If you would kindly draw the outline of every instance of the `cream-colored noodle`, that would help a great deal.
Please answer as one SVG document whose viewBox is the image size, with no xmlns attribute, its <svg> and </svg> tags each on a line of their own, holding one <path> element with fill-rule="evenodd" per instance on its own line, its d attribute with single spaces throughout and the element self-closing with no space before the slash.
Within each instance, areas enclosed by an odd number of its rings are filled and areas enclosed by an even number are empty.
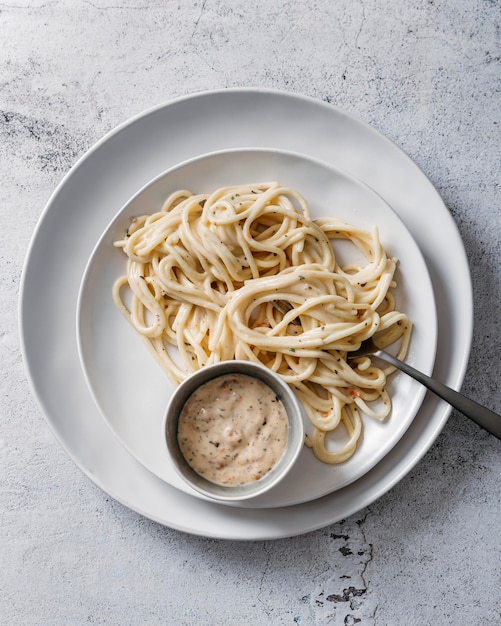
<svg viewBox="0 0 501 626">
<path fill-rule="evenodd" d="M 195 195 L 183 190 L 171 195 L 159 212 L 134 218 L 124 239 L 115 243 L 127 256 L 127 272 L 113 286 L 113 297 L 118 307 L 147 342 L 157 360 L 175 385 L 197 369 L 223 360 L 242 359 L 260 362 L 279 374 L 294 389 L 303 404 L 313 427 L 306 441 L 318 458 L 327 463 L 342 463 L 354 453 L 362 433 L 361 412 L 382 421 L 391 411 L 391 400 L 385 388 L 391 367 L 379 368 L 367 357 L 347 362 L 346 353 L 357 349 L 363 340 L 376 335 L 382 348 L 400 339 L 398 355 L 401 359 L 407 351 L 411 327 L 408 317 L 396 311 L 392 292 L 396 260 L 388 257 L 379 240 L 377 228 L 367 232 L 334 218 L 311 219 L 307 202 L 297 192 L 273 182 L 217 189 L 213 194 Z M 361 266 L 339 266 L 334 249 L 339 238 L 352 242 L 366 260 Z M 343 427 L 346 442 L 333 451 L 326 443 L 326 434 Z M 284 313 L 276 308 L 281 301 L 292 308 Z M 181 356 L 174 357 L 175 347 Z"/>
</svg>

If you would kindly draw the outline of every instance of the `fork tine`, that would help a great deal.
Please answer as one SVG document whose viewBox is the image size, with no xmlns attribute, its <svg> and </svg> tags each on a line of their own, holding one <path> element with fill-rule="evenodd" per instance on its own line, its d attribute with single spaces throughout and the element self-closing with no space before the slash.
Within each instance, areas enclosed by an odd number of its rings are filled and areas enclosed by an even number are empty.
<svg viewBox="0 0 501 626">
<path fill-rule="evenodd" d="M 295 308 L 288 302 L 284 300 L 272 300 L 271 303 L 273 307 L 285 316 L 288 313 Z M 295 317 L 291 322 L 292 324 L 301 325 L 299 318 Z"/>
</svg>

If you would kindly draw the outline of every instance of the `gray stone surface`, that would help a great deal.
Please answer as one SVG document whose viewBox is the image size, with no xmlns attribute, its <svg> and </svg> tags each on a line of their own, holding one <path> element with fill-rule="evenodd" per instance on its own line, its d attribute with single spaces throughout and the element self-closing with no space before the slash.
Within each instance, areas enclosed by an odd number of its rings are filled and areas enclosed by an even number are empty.
<svg viewBox="0 0 501 626">
<path fill-rule="evenodd" d="M 119 505 L 90 482 L 69 459 L 49 431 L 28 386 L 20 355 L 16 309 L 22 264 L 35 224 L 52 190 L 76 159 L 107 131 L 142 110 L 173 97 L 204 89 L 239 86 L 279 88 L 324 99 L 366 120 L 399 144 L 422 168 L 440 192 L 459 226 L 471 266 L 475 301 L 475 334 L 463 391 L 501 413 L 500 321 L 501 275 L 500 163 L 501 5 L 497 0 L 322 0 L 298 1 L 254 0 L 179 2 L 165 0 L 17 1 L 0 4 L 0 250 L 1 376 L 0 491 L 0 624 L 213 624 L 390 625 L 501 624 L 500 442 L 454 412 L 435 445 L 411 473 L 374 504 L 346 520 L 304 536 L 272 542 L 240 543 L 195 538 L 160 526 Z"/>
</svg>

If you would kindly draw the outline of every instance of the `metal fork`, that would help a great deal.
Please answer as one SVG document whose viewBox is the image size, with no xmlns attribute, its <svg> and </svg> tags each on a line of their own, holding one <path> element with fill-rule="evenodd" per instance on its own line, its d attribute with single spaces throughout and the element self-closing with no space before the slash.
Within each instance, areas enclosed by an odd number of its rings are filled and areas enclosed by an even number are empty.
<svg viewBox="0 0 501 626">
<path fill-rule="evenodd" d="M 347 353 L 348 361 L 363 356 L 373 356 L 382 360 L 402 371 L 422 384 L 432 392 L 499 439 L 501 439 L 501 416 L 442 383 L 426 375 L 388 353 L 377 347 L 373 340 L 369 338 L 363 342 L 358 350 Z M 284 315 L 294 308 L 289 302 L 282 300 L 274 300 L 271 304 Z M 301 325 L 299 318 L 294 318 L 291 323 Z"/>
<path fill-rule="evenodd" d="M 377 347 L 372 339 L 368 339 L 363 342 L 358 350 L 347 354 L 348 361 L 363 356 L 374 356 L 392 365 L 402 371 L 422 384 L 428 389 L 499 439 L 501 439 L 501 416 L 465 396 L 442 383 L 426 375 L 400 360 Z"/>
</svg>

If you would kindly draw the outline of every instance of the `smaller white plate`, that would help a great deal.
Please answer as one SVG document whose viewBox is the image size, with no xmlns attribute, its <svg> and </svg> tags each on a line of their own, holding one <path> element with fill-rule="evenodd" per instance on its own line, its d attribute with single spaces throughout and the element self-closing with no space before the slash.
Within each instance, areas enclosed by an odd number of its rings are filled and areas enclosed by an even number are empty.
<svg viewBox="0 0 501 626">
<path fill-rule="evenodd" d="M 222 151 L 201 156 L 174 167 L 145 186 L 117 214 L 95 247 L 84 274 L 78 300 L 77 336 L 80 356 L 89 388 L 102 415 L 124 447 L 149 470 L 171 485 L 197 497 L 201 497 L 178 477 L 167 454 L 162 434 L 163 415 L 174 387 L 150 354 L 140 337 L 116 308 L 111 297 L 111 289 L 116 278 L 125 272 L 125 256 L 112 245 L 114 241 L 123 237 L 132 217 L 159 210 L 166 196 L 176 189 L 189 189 L 196 193 L 206 193 L 226 185 L 275 180 L 300 192 L 308 202 L 313 217 L 333 215 L 368 230 L 377 224 L 382 243 L 388 254 L 399 259 L 396 295 L 397 307 L 409 316 L 414 325 L 408 363 L 428 374 L 432 372 L 436 352 L 437 326 L 434 294 L 427 268 L 417 244 L 401 221 L 381 197 L 359 180 L 325 163 L 300 154 L 268 149 L 251 148 Z M 365 416 L 363 438 L 354 456 L 345 463 L 335 466 L 323 464 L 305 447 L 289 476 L 275 489 L 243 506 L 264 507 L 286 506 L 313 500 L 350 484 L 372 469 L 396 444 L 410 425 L 421 405 L 425 391 L 422 386 L 400 372 L 391 376 L 388 388 L 394 405 L 390 417 L 382 423 Z M 310 430 L 309 423 L 305 423 L 306 432 Z"/>
</svg>

